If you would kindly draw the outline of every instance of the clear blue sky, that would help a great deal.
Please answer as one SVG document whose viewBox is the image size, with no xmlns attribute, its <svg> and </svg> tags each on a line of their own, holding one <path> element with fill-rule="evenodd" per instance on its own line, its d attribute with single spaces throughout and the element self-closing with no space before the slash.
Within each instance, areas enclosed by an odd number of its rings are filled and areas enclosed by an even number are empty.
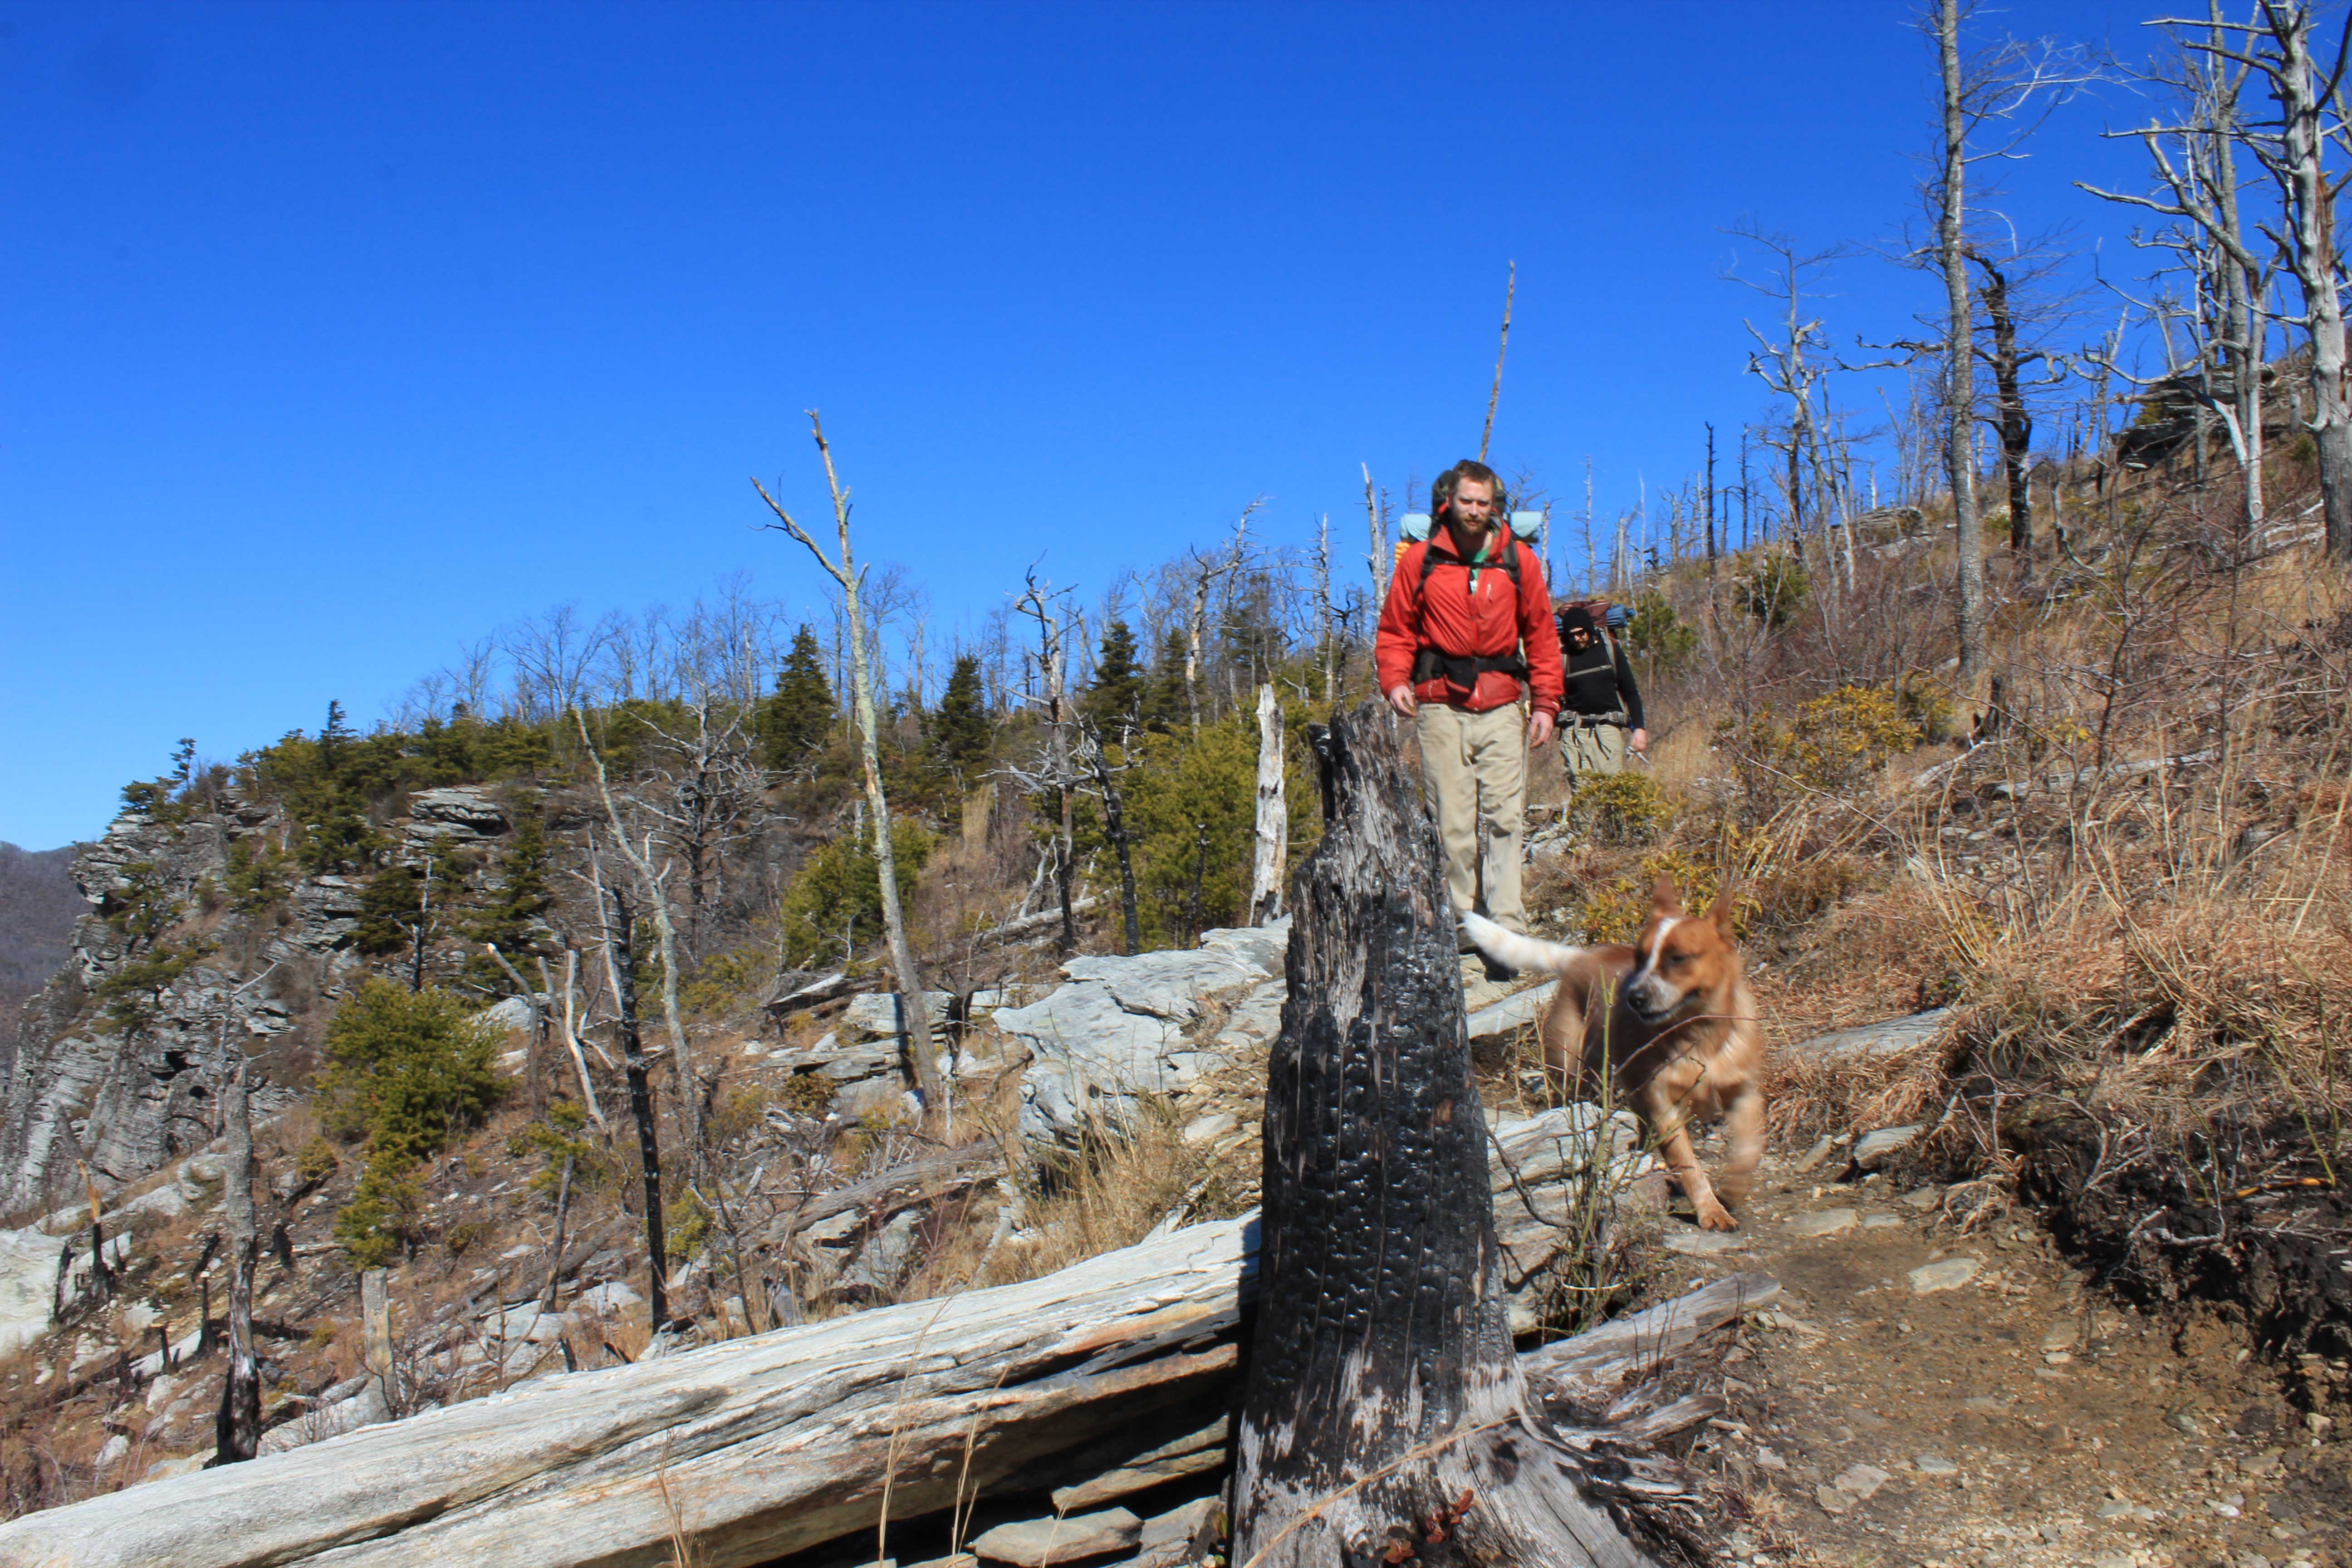
<svg viewBox="0 0 2352 1568">
<path fill-rule="evenodd" d="M 1297 542 L 1323 509 L 1356 538 L 1360 461 L 1393 486 L 1475 448 L 1507 260 L 1520 281 L 1495 457 L 1570 491 L 1591 454 L 1605 511 L 1697 465 L 1702 420 L 1728 432 L 1760 414 L 1721 228 L 1748 214 L 1811 241 L 1886 241 L 1914 210 L 1915 153 L 1929 142 L 1932 58 L 1899 4 L 1496 6 L 1332 5 L 5 5 L 0 16 L 0 837 L 40 848 L 101 830 L 125 779 L 154 774 L 183 733 L 219 758 L 318 721 L 331 696 L 366 723 L 415 679 L 503 622 L 569 600 L 592 612 L 687 601 L 744 567 L 761 592 L 814 604 L 819 584 L 787 541 L 764 533 L 747 475 L 781 476 L 789 503 L 823 508 L 802 409 L 823 406 L 873 556 L 906 563 L 948 624 L 973 625 L 1042 551 L 1055 579 L 1087 588 L 1215 535 L 1253 494 L 1271 494 L 1268 535 Z M 2095 133 L 2142 110 L 2116 95 L 2062 112 L 2011 183 L 2030 226 L 2071 216 L 2114 248 L 2127 224 L 2065 185 L 2078 173 L 2136 182 L 2132 155 Z M 1924 276 L 1857 262 L 1829 309 L 1842 337 L 1891 334 L 1937 299 Z M 1990 23 L 2145 49 L 2144 8 L 2021 3 Z"/>
</svg>

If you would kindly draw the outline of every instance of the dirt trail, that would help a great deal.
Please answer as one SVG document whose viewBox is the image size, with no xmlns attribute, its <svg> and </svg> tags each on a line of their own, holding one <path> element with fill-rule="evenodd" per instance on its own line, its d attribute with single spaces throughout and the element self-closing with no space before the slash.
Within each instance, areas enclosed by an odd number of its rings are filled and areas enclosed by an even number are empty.
<svg viewBox="0 0 2352 1568">
<path fill-rule="evenodd" d="M 1775 1274 L 1789 1294 L 1730 1355 L 1732 1409 L 1694 1458 L 1713 1458 L 1754 1499 L 1756 1518 L 1733 1537 L 1740 1563 L 1917 1565 L 2043 1563 L 2116 1567 L 2352 1563 L 2352 1442 L 2323 1422 L 2320 1439 L 2286 1392 L 2307 1378 L 2306 1407 L 2347 1396 L 2345 1371 L 2313 1357 L 2283 1368 L 2250 1353 L 2243 1331 L 2206 1313 L 2163 1321 L 2116 1309 L 2021 1214 L 1962 1237 L 1933 1207 L 1940 1188 L 1900 1194 L 1881 1175 L 1847 1184 L 1820 1172 L 1799 1175 L 1790 1151 L 1772 1152 L 1737 1236 L 1718 1238 L 1670 1220 L 1673 1286 L 1752 1268 Z M 1966 1282 L 1921 1293 L 1912 1271 L 1935 1266 Z"/>
</svg>

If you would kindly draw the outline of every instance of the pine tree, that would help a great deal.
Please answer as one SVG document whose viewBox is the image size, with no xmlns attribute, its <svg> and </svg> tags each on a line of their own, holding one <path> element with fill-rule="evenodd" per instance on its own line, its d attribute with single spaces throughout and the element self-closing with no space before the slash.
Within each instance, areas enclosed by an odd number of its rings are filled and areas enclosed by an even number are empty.
<svg viewBox="0 0 2352 1568">
<path fill-rule="evenodd" d="M 495 944 L 512 964 L 527 971 L 523 955 L 542 950 L 547 939 L 543 917 L 554 903 L 547 883 L 551 857 L 545 837 L 541 814 L 535 801 L 527 800 L 517 807 L 514 833 L 497 863 L 500 886 L 467 925 L 467 934 L 473 951 L 468 959 L 467 976 L 491 990 L 504 992 L 512 984 L 482 949 L 484 944 Z"/>
<path fill-rule="evenodd" d="M 824 673 L 822 649 L 805 623 L 798 628 L 791 650 L 777 676 L 774 691 L 761 706 L 756 723 L 765 766 L 781 771 L 799 764 L 824 741 L 835 723 L 836 712 L 834 696 Z"/>
<path fill-rule="evenodd" d="M 1142 719 L 1146 728 L 1162 731 L 1173 730 L 1187 721 L 1188 707 L 1184 676 L 1186 648 L 1181 631 L 1172 626 L 1166 633 L 1143 698 Z"/>
<path fill-rule="evenodd" d="M 1138 722 L 1147 696 L 1148 673 L 1137 660 L 1138 646 L 1132 630 L 1123 619 L 1114 618 L 1106 626 L 1098 647 L 1094 682 L 1080 701 L 1083 712 L 1107 735 L 1113 737 Z"/>
<path fill-rule="evenodd" d="M 924 744 L 927 767 L 943 784 L 951 783 L 959 795 L 975 786 L 992 757 L 995 727 L 984 700 L 978 655 L 963 653 L 955 659 L 949 680 L 936 708 L 924 721 Z"/>
</svg>

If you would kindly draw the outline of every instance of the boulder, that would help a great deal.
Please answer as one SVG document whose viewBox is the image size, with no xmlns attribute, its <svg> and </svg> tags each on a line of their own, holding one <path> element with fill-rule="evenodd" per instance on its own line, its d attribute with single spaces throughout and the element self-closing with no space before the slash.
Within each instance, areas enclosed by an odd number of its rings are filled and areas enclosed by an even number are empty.
<svg viewBox="0 0 2352 1568">
<path fill-rule="evenodd" d="M 895 993 L 867 993 L 853 997 L 840 1018 L 840 1031 L 851 1039 L 896 1038 L 905 1031 L 907 1022 L 901 1018 L 899 995 Z M 935 1032 L 945 1025 L 951 998 L 949 993 L 928 991 L 921 994 Z"/>
<path fill-rule="evenodd" d="M 407 837 L 413 839 L 425 840 L 441 839 L 472 840 L 503 835 L 510 826 L 504 810 L 482 787 L 455 786 L 417 791 L 409 797 Z"/>
<path fill-rule="evenodd" d="M 1046 1517 L 999 1525 L 968 1542 L 971 1551 L 982 1560 L 1016 1564 L 1016 1568 L 1049 1568 L 1053 1564 L 1071 1563 L 1135 1546 L 1141 1533 L 1142 1520 L 1122 1507 L 1073 1517 Z"/>
<path fill-rule="evenodd" d="M 1166 1092 L 1187 1084 L 1223 1058 L 1193 1046 L 1186 1028 L 1210 1000 L 1248 986 L 1252 991 L 1241 1026 L 1247 1032 L 1265 1027 L 1266 983 L 1275 984 L 1274 1017 L 1278 1027 L 1280 979 L 1289 928 L 1285 921 L 1264 927 L 1211 931 L 1197 949 L 1127 956 L 1091 955 L 1074 958 L 1063 966 L 1070 981 L 1034 1004 L 995 1013 L 996 1027 L 1027 1047 L 1032 1058 L 1024 1080 L 1021 1127 L 1024 1139 L 1075 1148 L 1092 1131 L 1126 1126 L 1139 1094 Z"/>
<path fill-rule="evenodd" d="M 1888 1156 L 1914 1142 L 1924 1131 L 1924 1124 L 1909 1124 L 1874 1131 L 1858 1140 L 1853 1148 L 1853 1158 L 1855 1167 L 1862 1171 L 1875 1171 Z"/>
<path fill-rule="evenodd" d="M 1519 1027 L 1538 1021 L 1557 989 L 1557 981 L 1551 981 L 1515 994 L 1470 1014 L 1467 1022 L 1469 1037 L 1474 1040 L 1506 1035 Z"/>
<path fill-rule="evenodd" d="M 1809 1038 L 1780 1049 L 1786 1058 L 1825 1062 L 1877 1058 L 1899 1055 L 1928 1043 L 1941 1034 L 1951 1017 L 1951 1008 L 1939 1008 Z"/>
</svg>

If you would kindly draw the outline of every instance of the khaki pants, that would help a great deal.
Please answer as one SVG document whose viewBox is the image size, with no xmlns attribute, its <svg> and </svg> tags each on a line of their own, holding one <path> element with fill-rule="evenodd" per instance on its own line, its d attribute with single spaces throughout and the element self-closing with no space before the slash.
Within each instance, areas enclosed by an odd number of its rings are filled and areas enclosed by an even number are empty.
<svg viewBox="0 0 2352 1568">
<path fill-rule="evenodd" d="M 1571 777 L 1578 774 L 1612 774 L 1623 772 L 1627 764 L 1629 731 L 1619 724 L 1586 724 L 1576 721 L 1573 715 L 1563 715 L 1559 731 L 1563 764 Z"/>
<path fill-rule="evenodd" d="M 1423 703 L 1417 709 L 1417 728 L 1427 789 L 1446 852 L 1448 895 L 1457 910 L 1477 910 L 1497 923 L 1519 932 L 1526 930 L 1521 885 L 1527 769 L 1524 715 L 1515 703 L 1475 714 L 1440 704 Z M 1488 837 L 1482 893 L 1478 851 L 1478 826 L 1483 816 Z"/>
</svg>

